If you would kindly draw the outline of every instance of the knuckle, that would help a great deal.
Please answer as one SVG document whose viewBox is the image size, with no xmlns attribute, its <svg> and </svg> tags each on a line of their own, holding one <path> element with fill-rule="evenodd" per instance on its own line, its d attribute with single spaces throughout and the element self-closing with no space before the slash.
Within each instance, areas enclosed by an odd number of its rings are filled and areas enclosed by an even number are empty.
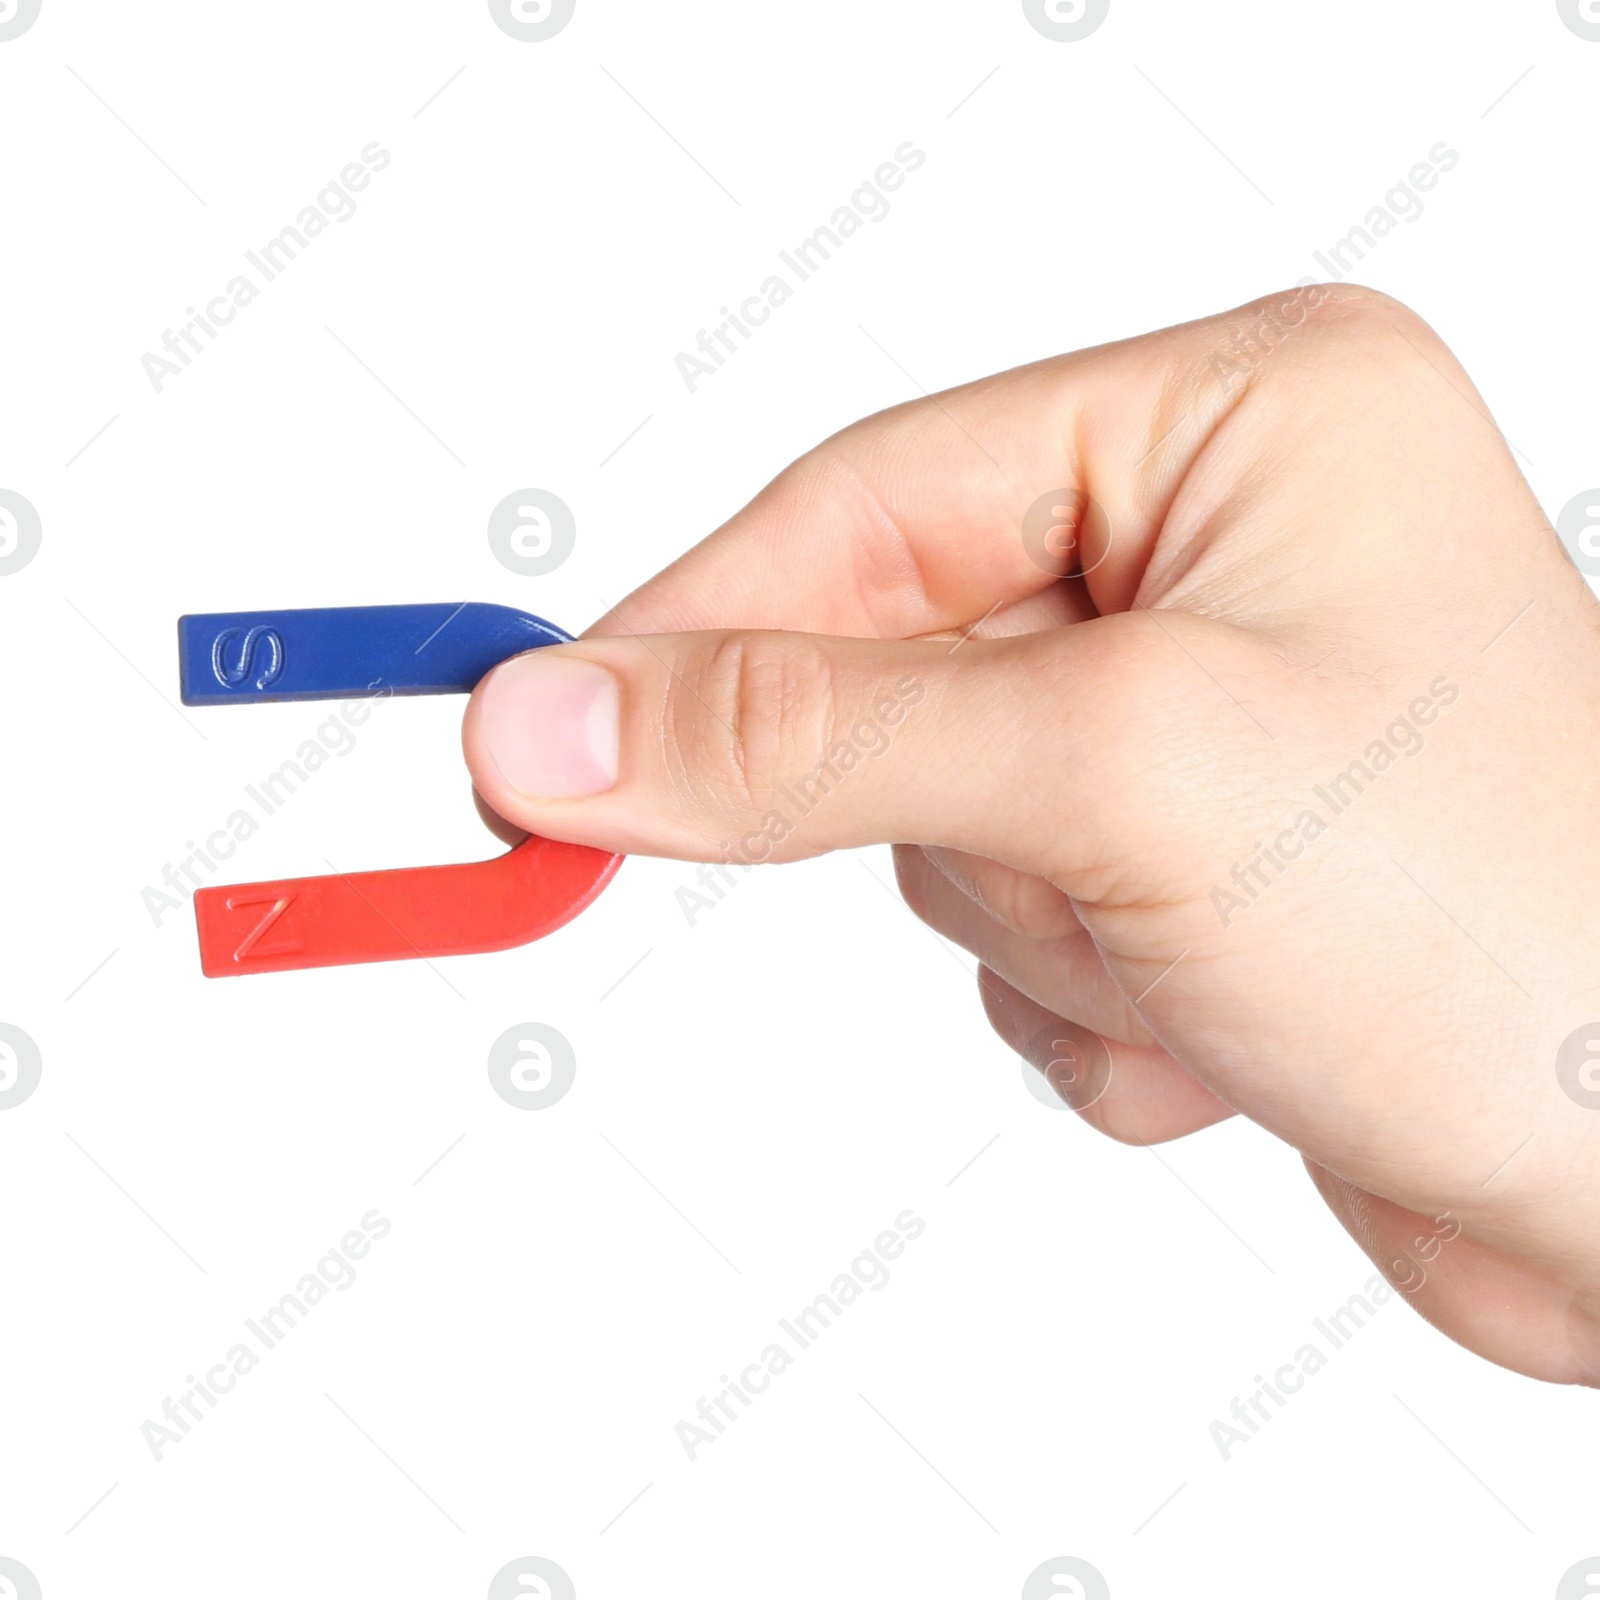
<svg viewBox="0 0 1600 1600">
<path fill-rule="evenodd" d="M 1071 936 L 1081 930 L 1081 924 L 1067 897 L 1045 879 L 1012 869 L 996 872 L 988 883 L 982 884 L 979 899 L 985 910 L 1006 929 L 1031 942 L 1049 943 Z"/>
<path fill-rule="evenodd" d="M 696 801 L 744 811 L 760 810 L 786 782 L 825 753 L 833 720 L 833 684 L 827 657 L 810 643 L 795 637 L 755 631 L 735 631 L 717 639 L 675 696 L 671 744 L 683 755 L 683 779 Z"/>
<path fill-rule="evenodd" d="M 1295 396 L 1303 396 L 1308 379 L 1319 390 L 1337 395 L 1378 383 L 1392 383 L 1395 370 L 1414 352 L 1425 352 L 1431 360 L 1446 348 L 1422 317 L 1394 297 L 1359 284 L 1308 284 L 1264 298 L 1223 316 L 1216 327 L 1217 350 L 1211 363 L 1236 401 L 1260 386 L 1284 379 Z"/>
<path fill-rule="evenodd" d="M 1344 396 L 1358 411 L 1368 405 L 1373 389 L 1391 390 L 1401 374 L 1410 373 L 1412 381 L 1420 383 L 1428 364 L 1456 365 L 1448 348 L 1422 316 L 1402 302 L 1379 290 L 1350 284 L 1324 287 L 1314 306 L 1308 306 L 1301 358 L 1301 370 L 1312 369 L 1323 379 L 1321 387 L 1330 396 Z"/>
<path fill-rule="evenodd" d="M 921 921 L 928 922 L 932 906 L 931 889 L 931 869 L 918 846 L 895 846 L 893 856 L 897 888 L 908 909 Z"/>
<path fill-rule="evenodd" d="M 1116 1143 L 1128 1146 L 1143 1146 L 1148 1143 L 1147 1130 L 1138 1116 L 1129 1114 L 1128 1108 L 1112 1097 L 1108 1096 L 1079 1112 L 1080 1117 L 1097 1132 Z"/>
<path fill-rule="evenodd" d="M 1363 324 L 1378 322 L 1391 324 L 1399 320 L 1421 322 L 1420 317 L 1402 301 L 1384 291 L 1359 284 L 1347 283 L 1319 285 L 1312 311 L 1320 322 L 1334 327 L 1345 326 L 1348 331 L 1359 331 Z"/>
<path fill-rule="evenodd" d="M 1351 284 L 1335 289 L 1322 301 L 1312 319 L 1314 327 L 1323 340 L 1360 353 L 1379 345 L 1387 356 L 1392 355 L 1397 334 L 1415 342 L 1421 337 L 1437 343 L 1430 327 L 1421 316 L 1404 303 L 1381 291 Z"/>
<path fill-rule="evenodd" d="M 1386 412 L 1381 401 L 1402 381 L 1421 390 L 1438 381 L 1430 366 L 1464 379 L 1450 350 L 1418 312 L 1381 291 L 1350 283 L 1303 283 L 1205 320 L 1190 360 L 1175 364 L 1164 378 L 1150 421 L 1151 447 L 1133 478 L 1141 496 L 1159 504 L 1167 491 L 1172 461 L 1156 448 L 1187 418 L 1213 432 L 1235 409 L 1288 408 L 1298 417 L 1310 412 L 1326 421 L 1361 421 Z M 1390 427 L 1386 417 L 1372 426 Z"/>
</svg>

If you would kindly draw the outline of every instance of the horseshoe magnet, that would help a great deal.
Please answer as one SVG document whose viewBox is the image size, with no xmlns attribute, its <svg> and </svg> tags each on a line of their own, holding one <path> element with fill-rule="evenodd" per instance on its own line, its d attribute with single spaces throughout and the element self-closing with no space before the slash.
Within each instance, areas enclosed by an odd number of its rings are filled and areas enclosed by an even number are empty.
<svg viewBox="0 0 1600 1600">
<path fill-rule="evenodd" d="M 498 951 L 551 934 L 583 911 L 609 882 L 623 858 L 593 848 L 530 836 L 510 852 L 489 861 L 200 888 L 193 897 L 203 971 L 207 977 Z M 498 605 L 467 602 L 189 615 L 178 620 L 181 699 L 189 706 L 470 692 L 497 663 L 530 649 L 570 641 L 571 636 L 540 618 Z"/>
</svg>

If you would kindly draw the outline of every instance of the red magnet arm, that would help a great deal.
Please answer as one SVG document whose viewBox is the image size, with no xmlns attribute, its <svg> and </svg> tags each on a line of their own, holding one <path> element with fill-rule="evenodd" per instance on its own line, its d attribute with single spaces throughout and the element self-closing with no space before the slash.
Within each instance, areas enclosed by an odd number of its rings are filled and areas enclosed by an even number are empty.
<svg viewBox="0 0 1600 1600">
<path fill-rule="evenodd" d="M 622 858 L 593 848 L 531 836 L 507 854 L 485 862 L 356 873 L 199 889 L 194 898 L 203 973 L 212 977 L 389 960 L 478 953 L 508 949 L 547 935 L 571 920 L 597 896 L 617 870 Z"/>
</svg>

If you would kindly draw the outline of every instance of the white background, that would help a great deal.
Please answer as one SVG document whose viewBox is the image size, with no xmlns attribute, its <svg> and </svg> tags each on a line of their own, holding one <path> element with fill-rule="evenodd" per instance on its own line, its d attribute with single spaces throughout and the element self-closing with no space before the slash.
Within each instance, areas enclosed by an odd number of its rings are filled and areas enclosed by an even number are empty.
<svg viewBox="0 0 1600 1600">
<path fill-rule="evenodd" d="M 39 22 L 0 51 L 0 483 L 39 509 L 41 554 L 0 584 L 0 1018 L 38 1042 L 42 1085 L 0 1123 L 0 1549 L 33 1571 L 45 1596 L 480 1595 L 513 1557 L 558 1561 L 582 1596 L 1014 1595 L 1049 1557 L 1092 1561 L 1116 1596 L 1551 1595 L 1568 1567 L 1600 1552 L 1593 1394 L 1534 1385 L 1462 1353 L 1393 1301 L 1228 1462 L 1207 1430 L 1370 1278 L 1368 1262 L 1322 1209 L 1292 1152 L 1240 1121 L 1151 1153 L 1117 1147 L 1038 1099 L 982 1021 L 969 961 L 908 917 L 882 850 L 756 873 L 690 928 L 674 897 L 692 868 L 636 859 L 589 913 L 552 940 L 501 956 L 204 981 L 187 904 L 154 925 L 140 894 L 317 728 L 325 708 L 177 709 L 174 619 L 187 610 L 480 599 L 533 609 L 575 630 L 728 515 L 790 458 L 859 414 L 1009 365 L 1218 310 L 1298 281 L 1442 139 L 1461 161 L 1354 273 L 1427 314 L 1474 373 L 1551 516 L 1600 475 L 1594 406 L 1595 102 L 1600 56 L 1543 0 L 1510 5 L 1125 1 L 1082 43 L 1047 42 L 1012 0 L 672 6 L 587 0 L 553 41 L 515 42 L 480 4 L 44 4 Z M 489 855 L 456 748 L 459 699 L 392 703 L 230 862 L 225 881 Z M 673 359 L 908 139 L 928 158 L 871 224 L 693 396 Z M 927 1223 L 893 1270 L 692 1464 L 673 1429 L 908 1207 Z M 139 362 L 373 139 L 393 154 L 349 220 L 329 229 L 158 396 Z M 393 1223 L 348 1290 L 332 1294 L 158 1464 L 140 1430 L 374 1207 Z M 544 580 L 508 573 L 485 538 L 490 508 L 529 485 L 561 495 L 578 519 L 575 555 Z M 549 1111 L 514 1110 L 490 1089 L 490 1043 L 528 1020 L 559 1028 L 578 1054 L 577 1086 Z"/>
</svg>

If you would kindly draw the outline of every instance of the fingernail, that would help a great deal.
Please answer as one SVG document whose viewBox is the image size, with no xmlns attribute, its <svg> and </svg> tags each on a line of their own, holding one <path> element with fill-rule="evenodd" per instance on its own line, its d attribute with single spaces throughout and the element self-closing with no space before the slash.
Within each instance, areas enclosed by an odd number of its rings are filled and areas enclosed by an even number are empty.
<svg viewBox="0 0 1600 1600">
<path fill-rule="evenodd" d="M 540 649 L 499 666 L 490 675 L 479 700 L 479 724 L 485 747 L 503 778 L 520 794 L 531 799 L 569 799 L 601 794 L 615 785 L 618 772 L 620 692 L 616 678 L 595 663 Z"/>
</svg>

